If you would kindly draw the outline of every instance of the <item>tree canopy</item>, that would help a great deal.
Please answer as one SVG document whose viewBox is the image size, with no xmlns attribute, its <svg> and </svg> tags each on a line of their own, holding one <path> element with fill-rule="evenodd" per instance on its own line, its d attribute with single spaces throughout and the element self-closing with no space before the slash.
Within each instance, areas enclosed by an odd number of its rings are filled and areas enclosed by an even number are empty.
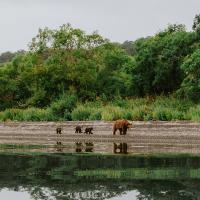
<svg viewBox="0 0 200 200">
<path fill-rule="evenodd" d="M 0 62 L 4 62 L 0 68 L 0 110 L 13 107 L 18 108 L 24 108 L 32 106 L 37 107 L 47 107 L 52 103 L 64 95 L 74 95 L 81 101 L 94 100 L 98 98 L 114 99 L 117 96 L 122 98 L 141 97 L 145 96 L 176 93 L 182 97 L 188 98 L 196 101 L 200 101 L 200 77 L 199 73 L 200 65 L 200 37 L 198 37 L 198 33 L 200 21 L 199 15 L 196 15 L 192 32 L 187 32 L 185 26 L 181 24 L 171 24 L 165 29 L 150 37 L 145 38 L 141 38 L 135 41 L 126 41 L 122 44 L 114 43 L 104 38 L 96 32 L 89 34 L 80 29 L 75 29 L 69 24 L 62 25 L 58 30 L 52 30 L 48 28 L 40 29 L 37 35 L 32 40 L 29 45 L 29 50 L 25 52 L 13 54 L 6 52 L 0 56 Z"/>
</svg>

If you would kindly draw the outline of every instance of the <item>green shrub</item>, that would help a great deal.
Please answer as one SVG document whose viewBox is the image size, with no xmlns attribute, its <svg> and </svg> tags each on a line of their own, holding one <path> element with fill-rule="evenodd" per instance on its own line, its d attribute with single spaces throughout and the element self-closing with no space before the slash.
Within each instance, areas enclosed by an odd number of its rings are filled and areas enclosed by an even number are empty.
<svg viewBox="0 0 200 200">
<path fill-rule="evenodd" d="M 23 120 L 26 121 L 47 121 L 49 117 L 48 114 L 47 110 L 43 109 L 33 108 L 30 108 L 23 110 L 22 114 L 23 116 Z"/>
<path fill-rule="evenodd" d="M 161 107 L 165 108 L 176 109 L 176 110 L 184 112 L 188 110 L 193 104 L 192 102 L 187 100 L 175 98 L 171 96 L 170 97 L 166 97 L 160 96 L 162 97 L 157 97 L 153 103 L 152 101 L 152 106 L 155 107 Z"/>
<path fill-rule="evenodd" d="M 192 106 L 186 114 L 186 117 L 185 118 L 189 120 L 193 120 L 200 121 L 200 105 L 196 105 L 198 106 L 193 107 Z"/>
<path fill-rule="evenodd" d="M 81 120 L 89 120 L 91 113 L 92 112 L 91 109 L 83 105 L 78 105 L 80 106 L 76 106 L 78 107 L 74 109 L 71 114 L 72 120 L 76 120 L 74 121 Z"/>
<path fill-rule="evenodd" d="M 124 109 L 117 106 L 108 105 L 102 108 L 102 120 L 108 120 L 106 121 L 116 120 L 122 118 L 123 118 L 124 114 L 125 116 L 125 111 Z"/>
<path fill-rule="evenodd" d="M 184 113 L 175 109 L 163 107 L 156 107 L 153 111 L 153 119 L 158 120 L 166 121 L 175 120 L 183 120 L 184 118 Z"/>
<path fill-rule="evenodd" d="M 71 113 L 72 111 L 75 107 L 77 103 L 77 97 L 73 95 L 66 95 L 66 94 L 62 96 L 57 100 L 52 103 L 49 108 L 49 111 L 53 113 L 51 114 L 55 116 L 54 118 L 56 119 L 60 119 L 71 120 Z"/>
<path fill-rule="evenodd" d="M 90 113 L 89 121 L 90 120 L 101 120 L 102 119 L 102 115 L 100 110 L 96 110 L 94 109 L 92 113 Z"/>
<path fill-rule="evenodd" d="M 147 115 L 150 114 L 150 111 L 146 105 L 142 105 L 144 106 L 136 106 L 131 110 L 132 120 L 145 120 Z"/>
<path fill-rule="evenodd" d="M 1 121 L 11 120 L 14 121 L 43 121 L 52 120 L 49 116 L 48 110 L 36 108 L 29 108 L 27 109 L 8 109 L 3 112 L 1 112 L 0 117 Z"/>
<path fill-rule="evenodd" d="M 129 120 L 133 120 L 133 115 L 131 111 L 127 111 L 124 115 L 124 117 L 122 118 Z"/>
<path fill-rule="evenodd" d="M 69 96 L 63 95 L 60 99 L 52 103 L 49 108 L 43 109 L 38 108 L 16 109 L 8 109 L 4 111 L 0 112 L 0 121 L 10 120 L 23 121 L 43 121 L 78 120 L 108 120 L 108 121 L 120 119 L 137 120 L 162 120 L 166 121 L 173 120 L 200 120 L 200 105 L 195 105 L 190 101 L 183 100 L 177 99 L 173 97 L 141 98 L 129 99 L 127 100 L 118 98 L 111 102 L 104 102 L 100 100 L 95 101 L 91 102 L 79 103 L 77 106 L 77 98 L 71 95 Z"/>
</svg>

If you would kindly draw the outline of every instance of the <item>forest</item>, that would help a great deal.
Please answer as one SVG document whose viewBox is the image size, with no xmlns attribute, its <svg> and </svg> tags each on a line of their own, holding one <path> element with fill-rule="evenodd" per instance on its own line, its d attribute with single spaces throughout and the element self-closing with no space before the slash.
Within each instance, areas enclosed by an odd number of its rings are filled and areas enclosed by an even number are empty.
<svg viewBox="0 0 200 200">
<path fill-rule="evenodd" d="M 28 45 L 29 49 L 26 51 L 19 51 L 14 53 L 6 52 L 0 55 L 0 120 L 34 121 L 81 120 L 114 120 L 119 118 L 123 118 L 131 120 L 200 120 L 200 15 L 195 15 L 192 30 L 188 32 L 184 24 L 170 24 L 163 30 L 156 33 L 155 35 L 144 38 L 140 38 L 135 41 L 126 41 L 123 43 L 112 42 L 96 32 L 88 34 L 82 30 L 73 27 L 69 24 L 65 24 L 55 31 L 49 28 L 39 29 L 38 33 Z"/>
</svg>

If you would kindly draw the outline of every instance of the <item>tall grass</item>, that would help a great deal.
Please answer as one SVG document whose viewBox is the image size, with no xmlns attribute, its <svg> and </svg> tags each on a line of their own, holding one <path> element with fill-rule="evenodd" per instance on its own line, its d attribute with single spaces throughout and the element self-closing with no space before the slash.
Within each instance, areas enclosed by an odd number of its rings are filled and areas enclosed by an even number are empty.
<svg viewBox="0 0 200 200">
<path fill-rule="evenodd" d="M 3 121 L 9 120 L 16 121 L 48 121 L 53 119 L 52 115 L 48 111 L 48 109 L 30 108 L 26 109 L 23 109 L 25 110 L 19 109 L 8 109 L 3 112 L 0 113 L 0 120 Z"/>
<path fill-rule="evenodd" d="M 78 104 L 76 108 L 74 108 L 73 112 L 72 110 L 71 116 L 72 120 L 76 121 L 79 120 L 101 120 L 102 118 L 102 116 L 101 109 L 103 105 L 102 106 L 102 102 L 98 102 L 98 101 L 96 102 L 88 102 L 84 104 Z"/>
<path fill-rule="evenodd" d="M 121 99 L 119 98 L 109 102 L 98 100 L 93 102 L 77 103 L 77 98 L 72 96 L 62 96 L 61 98 L 54 102 L 49 107 L 45 109 L 33 108 L 23 109 L 25 110 L 17 109 L 8 109 L 0 113 L 0 120 L 3 121 L 7 120 L 26 121 L 46 121 L 69 120 L 103 120 L 110 121 L 122 118 L 130 120 L 162 120 L 166 121 L 175 120 L 200 120 L 200 104 L 193 104 L 192 102 L 172 97 L 165 97 L 163 96 L 155 98 L 148 97 L 148 98 Z"/>
<path fill-rule="evenodd" d="M 200 121 L 200 105 L 198 105 L 194 107 L 191 107 L 185 115 L 185 118 L 189 120 Z"/>
</svg>

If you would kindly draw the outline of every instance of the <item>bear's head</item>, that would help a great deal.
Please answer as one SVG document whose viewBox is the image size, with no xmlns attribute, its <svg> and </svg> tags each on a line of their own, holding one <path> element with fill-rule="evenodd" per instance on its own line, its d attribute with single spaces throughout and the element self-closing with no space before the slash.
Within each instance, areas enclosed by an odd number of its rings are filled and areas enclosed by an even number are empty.
<svg viewBox="0 0 200 200">
<path fill-rule="evenodd" d="M 128 128 L 134 127 L 133 126 L 133 124 L 126 120 L 125 123 L 125 124 L 127 127 Z"/>
</svg>

